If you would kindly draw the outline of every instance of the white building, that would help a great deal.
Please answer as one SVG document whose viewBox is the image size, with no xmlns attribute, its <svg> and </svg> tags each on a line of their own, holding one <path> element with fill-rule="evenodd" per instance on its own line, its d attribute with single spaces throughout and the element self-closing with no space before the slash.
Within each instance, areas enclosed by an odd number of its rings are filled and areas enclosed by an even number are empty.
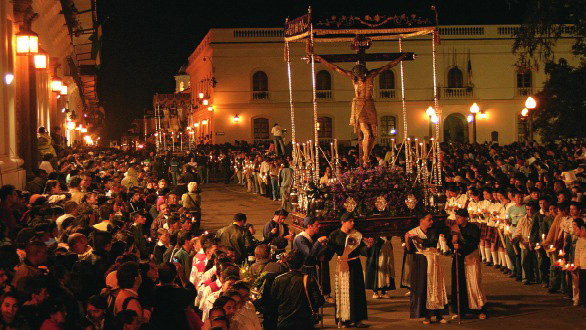
<svg viewBox="0 0 586 330">
<path fill-rule="evenodd" d="M 191 118 L 198 135 L 212 134 L 214 143 L 232 143 L 236 140 L 252 141 L 270 139 L 270 128 L 277 123 L 288 130 L 286 141 L 290 140 L 291 122 L 287 68 L 284 58 L 283 30 L 278 28 L 259 29 L 211 29 L 189 58 L 187 72 L 190 76 L 193 101 L 197 106 Z M 526 98 L 540 89 L 545 80 L 544 68 L 527 62 L 521 63 L 516 55 L 511 53 L 513 38 L 511 34 L 519 27 L 508 25 L 481 25 L 475 26 L 440 26 L 441 43 L 437 51 L 437 77 L 439 89 L 441 140 L 472 140 L 472 124 L 467 121 L 471 105 L 476 102 L 484 114 L 477 119 L 477 142 L 496 140 L 501 143 L 510 143 L 524 138 L 526 123 L 520 116 Z M 416 53 L 417 58 L 404 64 L 404 80 L 407 114 L 408 136 L 428 137 L 430 119 L 425 111 L 433 102 L 432 36 L 424 36 L 403 40 L 404 51 Z M 320 139 L 336 138 L 342 141 L 350 141 L 356 138 L 349 125 L 350 109 L 354 91 L 350 80 L 316 63 L 320 132 Z M 395 135 L 402 140 L 404 125 L 401 97 L 401 78 L 398 66 L 377 77 L 375 90 L 379 124 L 379 143 L 386 143 Z M 293 88 L 297 141 L 313 139 L 313 115 L 310 65 L 301 58 L 305 56 L 305 43 L 291 44 Z M 315 50 L 316 54 L 353 54 L 349 43 L 317 43 Z M 568 35 L 557 43 L 556 58 L 564 57 L 571 63 L 577 62 L 570 49 L 572 41 Z M 398 43 L 394 41 L 375 41 L 367 53 L 398 52 Z M 367 63 L 369 69 L 387 64 L 383 62 Z M 353 63 L 339 63 L 342 67 L 350 69 Z"/>
</svg>

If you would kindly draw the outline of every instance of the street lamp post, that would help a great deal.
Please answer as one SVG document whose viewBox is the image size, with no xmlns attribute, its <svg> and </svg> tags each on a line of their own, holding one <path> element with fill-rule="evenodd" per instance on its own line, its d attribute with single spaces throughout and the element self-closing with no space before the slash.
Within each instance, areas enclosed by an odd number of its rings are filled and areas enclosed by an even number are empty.
<svg viewBox="0 0 586 330">
<path fill-rule="evenodd" d="M 536 101 L 533 97 L 529 96 L 525 102 L 525 106 L 528 110 L 529 131 L 529 140 L 533 142 L 533 111 L 536 107 L 537 106 Z"/>
<path fill-rule="evenodd" d="M 432 120 L 435 114 L 436 114 L 434 108 L 430 106 L 430 107 L 427 108 L 426 113 L 428 117 L 429 121 L 429 136 L 430 138 L 433 137 L 432 132 Z"/>
<path fill-rule="evenodd" d="M 478 105 L 476 104 L 478 103 L 473 103 L 473 104 L 470 108 L 470 113 L 472 114 L 473 128 L 473 142 L 475 143 L 477 142 L 477 138 L 476 119 L 477 119 L 476 116 L 477 114 L 480 110 Z"/>
</svg>

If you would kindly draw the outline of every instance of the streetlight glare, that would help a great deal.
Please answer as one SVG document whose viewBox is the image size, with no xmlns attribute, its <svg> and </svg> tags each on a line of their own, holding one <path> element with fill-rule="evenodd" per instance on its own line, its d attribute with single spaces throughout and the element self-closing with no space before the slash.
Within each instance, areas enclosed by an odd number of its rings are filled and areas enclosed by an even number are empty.
<svg viewBox="0 0 586 330">
<path fill-rule="evenodd" d="M 477 103 L 473 103 L 473 104 L 470 108 L 470 112 L 474 114 L 479 112 L 480 110 L 479 105 L 478 107 Z"/>
<path fill-rule="evenodd" d="M 521 115 L 523 116 L 527 116 L 529 112 L 530 111 L 526 108 L 525 108 L 521 111 Z"/>
<path fill-rule="evenodd" d="M 427 108 L 426 113 L 429 116 L 433 116 L 435 115 L 435 111 L 433 107 L 431 107 L 431 106 Z"/>
<path fill-rule="evenodd" d="M 525 102 L 525 107 L 528 109 L 535 109 L 537 104 L 536 105 L 536 100 L 532 97 L 530 95 Z"/>
<path fill-rule="evenodd" d="M 439 122 L 439 118 L 438 116 L 434 114 L 435 115 L 432 115 L 431 119 L 432 123 L 437 124 Z"/>
<path fill-rule="evenodd" d="M 472 114 L 469 114 L 467 117 L 467 121 L 469 122 L 473 122 L 474 120 L 474 118 Z"/>
</svg>

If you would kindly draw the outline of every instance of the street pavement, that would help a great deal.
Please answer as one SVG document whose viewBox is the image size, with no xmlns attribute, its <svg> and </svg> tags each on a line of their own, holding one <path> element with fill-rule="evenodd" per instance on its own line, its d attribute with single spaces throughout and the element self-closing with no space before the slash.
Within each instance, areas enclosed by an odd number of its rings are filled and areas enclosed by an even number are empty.
<svg viewBox="0 0 586 330">
<path fill-rule="evenodd" d="M 515 329 L 586 329 L 586 320 L 581 317 L 586 314 L 586 309 L 581 307 L 573 307 L 571 300 L 560 294 L 550 294 L 539 285 L 524 285 L 511 279 L 492 267 L 482 266 L 483 282 L 488 300 L 488 320 L 464 319 L 460 325 L 453 321 L 446 325 L 435 323 L 426 326 L 421 323 L 422 319 L 409 319 L 409 297 L 405 297 L 406 289 L 399 289 L 390 292 L 391 299 L 372 299 L 372 292 L 367 290 L 368 318 L 365 322 L 372 329 L 393 329 L 438 327 L 449 328 L 484 329 L 510 328 Z M 232 222 L 232 218 L 235 213 L 246 213 L 249 222 L 256 228 L 256 238 L 261 238 L 263 225 L 271 219 L 274 211 L 279 208 L 280 203 L 258 195 L 246 192 L 246 188 L 233 184 L 220 184 L 213 183 L 202 185 L 202 228 L 214 231 Z M 403 252 L 399 237 L 393 237 L 395 267 L 397 276 L 395 280 L 398 286 Z M 441 257 L 441 263 L 446 283 L 446 290 L 450 299 L 451 285 L 451 257 Z M 334 328 L 333 305 L 328 303 L 324 309 L 324 328 Z M 331 260 L 332 286 L 335 260 Z"/>
</svg>

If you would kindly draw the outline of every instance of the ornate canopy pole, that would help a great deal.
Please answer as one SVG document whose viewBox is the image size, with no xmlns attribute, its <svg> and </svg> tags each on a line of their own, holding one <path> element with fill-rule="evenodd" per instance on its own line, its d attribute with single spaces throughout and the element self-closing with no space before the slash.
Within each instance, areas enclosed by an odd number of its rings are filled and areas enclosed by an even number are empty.
<svg viewBox="0 0 586 330">
<path fill-rule="evenodd" d="M 299 180 L 299 172 L 301 168 L 299 165 L 299 158 L 300 156 L 298 152 L 296 140 L 295 112 L 293 95 L 292 82 L 292 75 L 290 55 L 290 49 L 289 42 L 285 40 L 285 60 L 287 64 L 288 81 L 290 104 L 291 125 L 292 143 L 292 158 L 293 162 L 294 163 L 290 164 L 294 171 L 292 187 L 295 189 Z M 288 23 L 288 17 L 285 22 Z"/>
<path fill-rule="evenodd" d="M 315 155 L 313 177 L 313 182 L 319 182 L 319 155 L 318 120 L 316 88 L 315 61 L 315 56 L 313 51 L 314 47 L 314 43 L 313 26 L 311 22 L 311 6 L 308 10 L 309 15 L 310 29 L 310 37 L 309 39 L 311 51 L 311 63 L 312 85 L 312 98 L 313 104 L 314 126 Z"/>
<path fill-rule="evenodd" d="M 406 166 L 406 173 L 412 173 L 412 167 L 410 162 L 411 154 L 410 145 L 408 142 L 407 144 L 408 138 L 407 110 L 405 94 L 404 79 L 404 70 L 403 61 L 401 61 L 400 64 L 401 91 L 402 110 L 403 116 L 403 144 L 405 148 Z M 402 41 L 402 37 L 399 37 L 399 52 L 403 53 Z"/>
<path fill-rule="evenodd" d="M 439 108 L 438 94 L 437 77 L 437 50 L 436 46 L 439 41 L 439 32 L 437 27 L 433 30 L 432 47 L 432 58 L 433 70 L 434 104 L 435 111 L 438 119 L 435 125 L 436 155 L 436 159 L 434 160 L 436 165 L 435 172 L 435 182 L 437 186 L 441 185 L 441 167 L 440 144 L 440 130 L 441 112 Z"/>
<path fill-rule="evenodd" d="M 296 135 L 295 116 L 295 112 L 293 95 L 292 82 L 292 74 L 290 56 L 290 49 L 289 42 L 285 40 L 285 48 L 286 54 L 285 52 L 287 67 L 288 77 L 288 81 L 290 104 L 291 125 L 292 143 L 292 154 L 294 162 L 297 158 L 296 151 Z M 289 20 L 287 18 L 286 22 Z"/>
</svg>

